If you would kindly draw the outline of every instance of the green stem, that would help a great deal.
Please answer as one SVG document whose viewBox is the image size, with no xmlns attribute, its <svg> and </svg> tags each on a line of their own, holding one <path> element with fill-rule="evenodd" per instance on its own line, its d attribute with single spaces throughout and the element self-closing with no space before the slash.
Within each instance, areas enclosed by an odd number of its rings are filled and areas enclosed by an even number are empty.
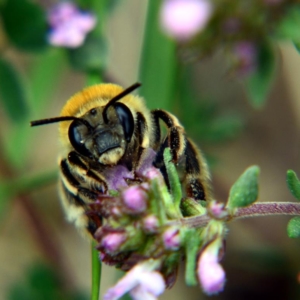
<svg viewBox="0 0 300 300">
<path fill-rule="evenodd" d="M 99 298 L 100 290 L 101 272 L 101 268 L 102 266 L 99 257 L 99 252 L 95 249 L 96 243 L 95 241 L 92 241 L 91 246 L 92 274 L 92 283 L 91 300 L 98 300 Z"/>
<path fill-rule="evenodd" d="M 91 252 L 92 274 L 92 281 L 91 296 L 91 300 L 98 300 L 99 298 L 100 291 L 101 273 L 101 269 L 102 265 L 100 260 L 99 257 L 99 253 L 96 249 L 96 242 L 92 240 L 91 247 Z M 102 77 L 101 72 L 91 72 L 87 74 L 86 83 L 87 86 L 100 83 L 102 82 Z"/>
<path fill-rule="evenodd" d="M 147 17 L 144 38 L 143 42 L 139 74 L 139 79 L 143 85 L 142 86 L 140 93 L 147 100 L 150 109 L 155 108 L 169 109 L 173 103 L 173 94 L 175 82 L 177 65 L 176 48 L 176 43 L 161 32 L 159 18 L 161 5 L 161 1 L 148 1 Z"/>
</svg>

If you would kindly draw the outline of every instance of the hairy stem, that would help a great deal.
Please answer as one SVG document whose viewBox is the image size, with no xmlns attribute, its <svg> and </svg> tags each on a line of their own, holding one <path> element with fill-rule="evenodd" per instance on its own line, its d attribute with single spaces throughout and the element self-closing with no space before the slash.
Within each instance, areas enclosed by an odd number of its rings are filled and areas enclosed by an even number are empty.
<svg viewBox="0 0 300 300">
<path fill-rule="evenodd" d="M 230 221 L 239 219 L 244 218 L 264 216 L 285 215 L 300 215 L 300 203 L 292 202 L 264 202 L 262 203 L 256 203 L 250 206 L 237 209 L 231 216 L 227 217 L 224 221 Z M 180 224 L 188 227 L 195 228 L 204 227 L 211 219 L 211 217 L 207 215 L 203 215 L 199 216 L 191 217 L 180 219 L 180 221 L 175 222 Z"/>
<path fill-rule="evenodd" d="M 300 215 L 300 203 L 296 202 L 266 202 L 262 203 L 256 203 L 248 207 L 243 208 L 239 208 L 234 214 L 232 219 L 237 219 L 249 217 L 265 216 L 276 215 Z"/>
</svg>

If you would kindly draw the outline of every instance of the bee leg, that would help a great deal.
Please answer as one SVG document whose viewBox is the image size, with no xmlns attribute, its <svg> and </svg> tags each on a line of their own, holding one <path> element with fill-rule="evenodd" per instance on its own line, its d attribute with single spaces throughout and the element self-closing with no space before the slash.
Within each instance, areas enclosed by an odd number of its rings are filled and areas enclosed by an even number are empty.
<svg viewBox="0 0 300 300">
<path fill-rule="evenodd" d="M 185 183 L 187 196 L 195 199 L 196 200 L 209 200 L 211 197 L 211 191 L 209 181 L 210 177 L 206 163 L 203 156 L 194 143 L 190 140 L 186 138 L 186 145 L 184 153 L 185 153 L 185 172 L 186 170 Z"/>
<path fill-rule="evenodd" d="M 70 168 L 74 170 L 76 174 L 77 174 L 81 177 L 79 178 L 84 178 L 84 180 L 85 184 L 89 186 L 89 189 L 97 193 L 106 193 L 108 188 L 107 184 L 103 176 L 95 171 L 90 170 L 90 168 L 88 165 L 80 155 L 74 151 L 71 151 L 68 156 L 68 163 L 70 166 Z"/>
<path fill-rule="evenodd" d="M 165 123 L 168 129 L 168 133 L 167 137 L 168 145 L 166 145 L 170 148 L 173 162 L 177 163 L 179 158 L 184 154 L 185 144 L 185 134 L 184 129 L 179 122 L 177 118 L 173 115 L 163 110 L 154 110 L 151 112 L 154 118 L 155 126 L 155 144 L 160 144 L 161 134 L 159 123 L 160 119 Z M 164 143 L 160 147 L 159 151 L 163 151 L 165 147 Z"/>
<path fill-rule="evenodd" d="M 89 205 L 97 200 L 99 195 L 100 194 L 106 191 L 107 187 L 106 182 L 96 174 L 89 170 L 86 163 L 76 152 L 72 151 L 69 154 L 67 159 L 63 159 L 60 161 L 61 175 L 60 190 L 63 206 L 70 221 L 74 221 L 80 228 L 85 227 L 92 235 L 97 227 L 96 223 L 101 221 L 101 215 L 91 217 L 85 214 L 90 210 Z"/>
<path fill-rule="evenodd" d="M 146 133 L 146 132 L 148 129 L 146 125 L 146 121 L 144 117 L 141 113 L 138 112 L 137 115 L 137 133 L 139 146 L 138 149 L 137 163 L 134 167 L 135 171 L 139 165 L 140 159 L 145 149 L 147 149 L 149 146 L 149 139 L 147 134 Z"/>
<path fill-rule="evenodd" d="M 153 110 L 152 113 L 154 119 L 155 127 L 155 145 L 160 145 L 157 154 L 153 164 L 157 168 L 159 168 L 164 178 L 166 183 L 169 188 L 169 182 L 164 162 L 163 155 L 165 148 L 169 147 L 171 152 L 172 157 L 172 161 L 176 164 L 180 158 L 184 155 L 185 145 L 185 139 L 186 141 L 184 130 L 176 117 L 169 113 L 163 110 Z M 168 133 L 167 136 L 161 144 L 160 143 L 161 137 L 161 133 L 159 124 L 159 120 L 162 120 L 166 125 L 168 129 Z"/>
<path fill-rule="evenodd" d="M 160 169 L 168 186 L 169 186 L 168 178 L 163 158 L 163 154 L 166 147 L 170 148 L 173 160 L 175 164 L 183 157 L 185 160 L 185 169 L 186 173 L 185 178 L 185 185 L 187 196 L 192 197 L 197 200 L 206 200 L 210 198 L 209 173 L 203 156 L 191 140 L 187 139 L 183 128 L 176 117 L 165 111 L 161 110 L 154 110 L 152 112 L 156 126 L 156 135 L 157 143 L 160 139 L 160 135 L 159 118 L 165 123 L 168 128 L 168 134 L 158 150 L 156 158 L 154 162 L 154 166 Z"/>
<path fill-rule="evenodd" d="M 134 178 L 131 182 L 140 182 L 141 180 L 138 175 L 136 171 L 140 169 L 140 168 L 143 163 L 143 153 L 144 155 L 146 149 L 149 149 L 150 145 L 149 133 L 149 129 L 146 123 L 146 120 L 142 113 L 137 112 L 137 124 L 136 128 L 137 144 L 136 156 L 137 158 L 134 165 L 133 166 Z M 129 158 L 132 160 L 132 157 Z"/>
</svg>

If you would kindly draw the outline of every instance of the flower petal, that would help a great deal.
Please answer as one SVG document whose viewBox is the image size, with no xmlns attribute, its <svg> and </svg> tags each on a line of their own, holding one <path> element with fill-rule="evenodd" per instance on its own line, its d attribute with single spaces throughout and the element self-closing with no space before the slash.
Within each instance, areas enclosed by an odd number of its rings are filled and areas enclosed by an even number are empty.
<svg viewBox="0 0 300 300">
<path fill-rule="evenodd" d="M 204 29 L 211 15 L 212 11 L 212 6 L 210 2 L 206 0 L 166 0 L 163 4 L 161 12 L 161 21 L 163 29 L 171 36 L 180 40 L 187 40 L 200 31 Z"/>
</svg>

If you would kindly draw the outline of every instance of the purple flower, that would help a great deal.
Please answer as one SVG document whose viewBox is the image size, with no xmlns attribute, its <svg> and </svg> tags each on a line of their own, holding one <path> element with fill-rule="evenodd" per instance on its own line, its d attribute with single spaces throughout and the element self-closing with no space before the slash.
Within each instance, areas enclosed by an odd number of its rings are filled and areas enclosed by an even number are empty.
<svg viewBox="0 0 300 300">
<path fill-rule="evenodd" d="M 257 65 L 257 48 L 253 42 L 249 41 L 241 41 L 237 43 L 236 43 L 233 50 L 234 55 L 237 62 L 237 66 L 238 70 L 241 75 L 246 75 L 252 72 L 256 69 Z"/>
<path fill-rule="evenodd" d="M 83 12 L 78 9 L 73 3 L 69 2 L 61 2 L 55 6 L 49 11 L 48 16 L 48 21 L 51 27 L 51 29 L 48 35 L 48 42 L 54 46 L 61 46 L 70 48 L 74 48 L 78 47 L 82 45 L 88 32 L 89 32 L 95 27 L 96 23 L 96 17 L 92 14 L 87 12 Z"/>
<path fill-rule="evenodd" d="M 114 232 L 116 233 L 110 233 L 106 235 L 102 238 L 101 245 L 106 251 L 106 252 L 111 253 L 117 251 L 121 245 L 125 242 L 126 238 L 126 234 L 118 232 Z"/>
<path fill-rule="evenodd" d="M 161 14 L 161 23 L 163 28 L 166 33 L 176 39 L 185 41 L 189 39 L 202 30 L 203 30 L 211 16 L 212 12 L 212 6 L 210 1 L 204 0 L 165 0 L 162 5 Z"/>
<path fill-rule="evenodd" d="M 178 228 L 174 227 L 169 227 L 163 234 L 163 240 L 165 248 L 169 250 L 176 250 L 179 248 L 180 244 L 180 232 Z"/>
<path fill-rule="evenodd" d="M 218 293 L 223 290 L 225 282 L 225 271 L 219 263 L 219 257 L 220 241 L 217 239 L 209 244 L 203 251 L 200 256 L 198 261 L 197 272 L 199 280 L 205 293 L 209 295 Z"/>
<path fill-rule="evenodd" d="M 148 197 L 146 193 L 142 187 L 137 185 L 135 186 L 131 186 L 123 191 L 122 195 L 123 197 L 123 201 L 127 208 L 129 208 L 132 212 L 137 213 L 144 212 L 147 206 L 147 201 Z"/>
<path fill-rule="evenodd" d="M 108 168 L 104 173 L 104 175 L 108 183 L 109 189 L 114 190 L 119 190 L 122 188 L 128 187 L 128 185 L 126 181 L 126 179 L 134 179 L 133 173 L 129 171 L 126 167 L 121 165 L 116 165 L 118 166 L 114 166 L 114 168 Z"/>
<path fill-rule="evenodd" d="M 137 265 L 130 270 L 126 274 L 114 287 L 110 288 L 104 296 L 104 300 L 116 300 L 120 298 L 125 294 L 129 292 L 133 299 L 138 300 L 157 299 L 157 295 L 158 296 L 163 293 L 166 287 L 163 277 L 159 272 L 155 271 L 157 264 L 157 262 L 153 260 L 149 260 Z"/>
</svg>

